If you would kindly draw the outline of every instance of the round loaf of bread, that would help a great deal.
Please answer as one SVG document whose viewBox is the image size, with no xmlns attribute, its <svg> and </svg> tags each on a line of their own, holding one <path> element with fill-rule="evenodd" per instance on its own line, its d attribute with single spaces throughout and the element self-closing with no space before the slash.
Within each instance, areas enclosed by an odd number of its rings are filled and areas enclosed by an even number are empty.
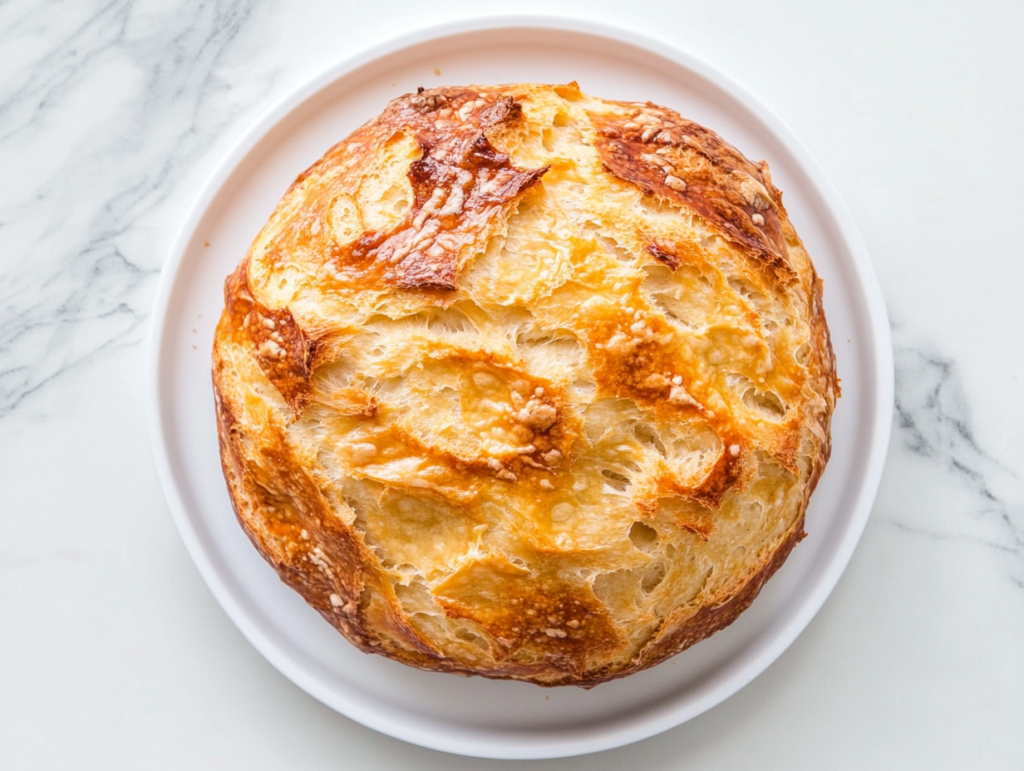
<svg viewBox="0 0 1024 771">
<path fill-rule="evenodd" d="M 606 101 L 585 95 L 575 84 L 439 88 L 399 97 L 297 178 L 225 286 L 226 306 L 215 333 L 213 373 L 223 468 L 238 519 L 259 552 L 302 597 L 357 647 L 424 669 L 558 685 L 592 685 L 654 665 L 728 625 L 749 605 L 804 534 L 804 510 L 830 453 L 830 421 L 838 390 L 819 280 L 763 163 L 753 163 L 711 131 L 655 104 Z"/>
</svg>

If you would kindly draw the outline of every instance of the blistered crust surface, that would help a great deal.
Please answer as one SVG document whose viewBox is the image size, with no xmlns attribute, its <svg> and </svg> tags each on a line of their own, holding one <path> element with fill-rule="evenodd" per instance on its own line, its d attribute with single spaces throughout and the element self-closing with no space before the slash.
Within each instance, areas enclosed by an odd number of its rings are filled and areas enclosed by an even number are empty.
<svg viewBox="0 0 1024 771">
<path fill-rule="evenodd" d="M 237 517 L 254 544 L 285 580 L 356 646 L 426 669 L 587 687 L 655 664 L 727 626 L 742 612 L 802 537 L 805 508 L 830 452 L 829 424 L 838 389 L 818 279 L 763 162 L 753 163 L 712 132 L 661 106 L 596 100 L 572 85 L 440 88 L 402 97 L 335 147 L 295 181 L 225 286 L 225 307 L 214 342 L 213 370 L 223 466 Z"/>
</svg>

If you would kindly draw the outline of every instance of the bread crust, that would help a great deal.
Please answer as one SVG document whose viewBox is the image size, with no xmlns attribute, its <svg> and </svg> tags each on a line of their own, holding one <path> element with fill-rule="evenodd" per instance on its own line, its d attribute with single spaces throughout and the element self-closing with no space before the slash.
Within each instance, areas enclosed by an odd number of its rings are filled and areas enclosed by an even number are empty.
<svg viewBox="0 0 1024 771">
<path fill-rule="evenodd" d="M 804 536 L 804 511 L 831 452 L 830 419 L 839 391 L 819 280 L 762 161 L 754 164 L 714 133 L 663 107 L 590 98 L 577 85 L 438 88 L 400 97 L 297 178 L 225 286 L 225 307 L 214 339 L 213 378 L 222 464 L 237 519 L 256 548 L 286 582 L 354 645 L 423 669 L 586 688 L 655 665 L 735 621 Z"/>
</svg>

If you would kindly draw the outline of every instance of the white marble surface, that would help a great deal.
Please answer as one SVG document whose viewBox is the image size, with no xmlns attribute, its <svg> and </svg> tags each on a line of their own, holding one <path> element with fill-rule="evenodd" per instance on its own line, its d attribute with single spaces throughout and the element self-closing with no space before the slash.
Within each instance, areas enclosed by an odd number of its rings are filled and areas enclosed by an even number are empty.
<svg viewBox="0 0 1024 771">
<path fill-rule="evenodd" d="M 943 768 L 1021 769 L 1024 763 L 1024 336 L 1017 308 L 1024 275 L 1018 224 L 1024 208 L 1024 156 L 1021 151 L 1024 4 L 872 1 L 851 5 L 734 0 L 730 3 L 492 2 L 330 4 L 311 0 L 188 2 L 182 0 L 0 1 L 0 593 L 0 744 L 3 768 L 320 768 L 477 769 L 514 765 L 441 755 L 376 734 L 328 710 L 290 684 L 253 651 L 216 605 L 184 551 L 164 506 L 150 459 L 143 404 L 145 335 L 159 271 L 186 209 L 216 162 L 256 117 L 289 89 L 358 48 L 425 24 L 488 11 L 561 11 L 636 29 L 701 55 L 753 91 L 801 136 L 843 195 L 871 251 L 894 324 L 898 408 L 888 465 L 871 521 L 849 569 L 817 618 L 784 656 L 744 691 L 692 722 L 637 745 L 582 758 L 520 764 L 559 769 Z"/>
</svg>

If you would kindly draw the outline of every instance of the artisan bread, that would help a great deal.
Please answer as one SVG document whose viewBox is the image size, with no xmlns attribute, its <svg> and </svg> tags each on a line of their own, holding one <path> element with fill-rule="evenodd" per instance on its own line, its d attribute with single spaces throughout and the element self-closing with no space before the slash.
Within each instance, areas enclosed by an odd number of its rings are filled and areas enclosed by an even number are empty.
<svg viewBox="0 0 1024 771">
<path fill-rule="evenodd" d="M 804 510 L 830 453 L 830 420 L 838 390 L 819 280 L 763 162 L 752 162 L 711 131 L 652 103 L 603 101 L 570 84 L 437 88 L 397 98 L 297 178 L 225 285 L 226 305 L 214 338 L 213 375 L 223 468 L 237 518 L 260 553 L 303 598 L 357 647 L 424 669 L 556 685 L 592 685 L 655 665 L 733 622 L 804 536 Z"/>
</svg>

